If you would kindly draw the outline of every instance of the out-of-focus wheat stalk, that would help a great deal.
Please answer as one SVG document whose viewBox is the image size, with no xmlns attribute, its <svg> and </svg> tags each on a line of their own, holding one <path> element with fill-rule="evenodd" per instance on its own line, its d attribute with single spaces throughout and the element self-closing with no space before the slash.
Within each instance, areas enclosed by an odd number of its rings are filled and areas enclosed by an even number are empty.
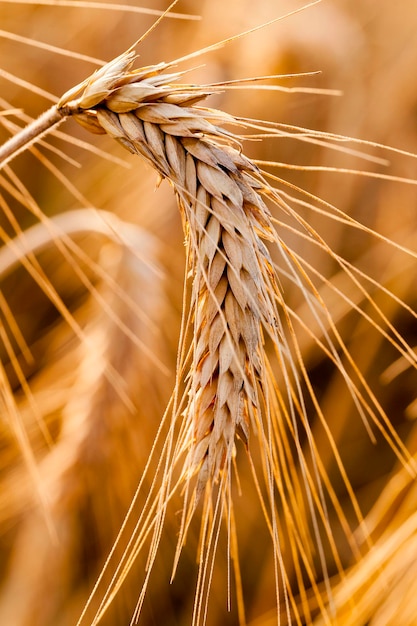
<svg viewBox="0 0 417 626">
<path fill-rule="evenodd" d="M 152 438 L 155 427 L 150 417 L 156 410 L 154 396 L 157 385 L 152 368 L 143 364 L 144 355 L 151 354 L 156 364 L 159 349 L 158 330 L 165 308 L 157 257 L 158 244 L 149 234 L 131 225 L 123 224 L 111 215 L 77 211 L 77 221 L 69 214 L 54 222 L 67 236 L 71 230 L 95 230 L 116 241 L 103 251 L 101 265 L 115 281 L 125 298 L 121 299 L 113 287 L 101 288 L 101 297 L 93 315 L 90 304 L 89 321 L 83 332 L 83 341 L 73 348 L 74 354 L 66 354 L 67 360 L 79 363 L 67 384 L 75 390 L 69 403 L 65 397 L 62 439 L 45 458 L 39 462 L 38 474 L 43 490 L 46 511 L 36 509 L 26 517 L 14 558 L 15 568 L 2 593 L 13 600 L 21 584 L 32 590 L 25 602 L 17 605 L 12 601 L 2 605 L 0 611 L 1 621 L 21 624 L 42 623 L 74 624 L 83 608 L 83 597 L 93 581 L 80 572 L 79 578 L 72 576 L 79 568 L 85 550 L 91 550 L 89 557 L 93 571 L 102 551 L 109 551 L 113 541 L 113 532 L 120 526 L 136 487 L 137 476 L 146 464 L 141 438 Z M 32 243 L 33 249 L 50 244 L 47 233 L 37 225 L 27 233 L 26 244 Z M 41 585 L 53 584 L 54 579 L 60 579 L 61 594 L 44 599 Z M 122 622 L 130 618 L 122 597 L 122 601 L 110 618 Z M 43 535 L 44 513 L 52 523 L 52 534 Z M 27 556 L 36 542 L 38 558 L 28 563 Z M 107 517 L 112 522 L 101 526 L 101 531 L 97 536 L 94 529 Z M 31 410 L 31 405 L 20 403 L 22 417 Z M 110 302 L 112 316 L 110 320 L 103 305 Z M 59 371 L 61 366 L 51 358 L 51 368 Z M 72 603 L 72 598 L 81 593 L 81 602 Z M 56 400 L 59 406 L 63 399 L 61 394 Z M 50 386 L 51 396 L 58 392 Z M 141 423 L 140 430 L 135 427 L 138 419 Z M 37 403 L 42 399 L 35 394 Z M 153 385 L 154 394 L 148 392 Z M 158 364 L 157 370 L 164 375 Z"/>
<path fill-rule="evenodd" d="M 401 354 L 403 361 L 415 368 L 415 353 L 386 312 L 390 305 L 415 319 L 415 310 L 386 286 L 332 248 L 304 215 L 328 219 L 378 239 L 377 245 L 390 247 L 410 262 L 415 260 L 414 244 L 396 244 L 270 171 L 263 171 L 242 152 L 248 138 L 295 138 L 309 144 L 345 150 L 346 137 L 231 116 L 203 105 L 205 97 L 242 86 L 230 80 L 208 85 L 178 84 L 184 73 L 171 69 L 181 60 L 132 70 L 135 54 L 132 48 L 68 92 L 37 122 L 20 132 L 7 120 L 13 109 L 4 115 L 3 126 L 17 135 L 0 150 L 4 171 L 1 187 L 43 221 L 43 229 L 22 232 L 16 223 L 14 237 L 1 233 L 7 247 L 0 259 L 8 272 L 22 262 L 89 350 L 80 357 L 74 384 L 78 394 L 65 407 L 61 440 L 43 464 L 45 474 L 53 473 L 51 504 L 44 507 L 69 539 L 49 576 L 77 571 L 70 557 L 84 541 L 80 536 L 89 525 L 88 493 L 70 498 L 78 465 L 89 472 L 91 449 L 96 446 L 113 474 L 118 474 L 117 440 L 124 441 L 132 427 L 131 455 L 140 455 L 140 433 L 127 416 L 125 426 L 117 424 L 135 387 L 135 372 L 143 369 L 132 349 L 132 340 L 149 356 L 154 350 L 143 341 L 147 328 L 136 322 L 138 294 L 124 299 L 122 294 L 146 289 L 137 276 L 130 280 L 125 256 L 115 277 L 94 269 L 118 297 L 110 307 L 82 267 L 83 253 L 68 236 L 78 229 L 64 225 L 62 243 L 58 220 L 48 220 L 7 165 L 51 130 L 69 116 L 93 133 L 110 135 L 134 155 L 141 155 L 173 187 L 182 216 L 187 260 L 183 315 L 174 392 L 147 459 L 137 466 L 143 474 L 124 523 L 78 623 L 125 620 L 128 610 L 118 614 L 117 596 L 133 567 L 141 590 L 133 621 L 145 606 L 145 595 L 164 545 L 164 530 L 169 524 L 169 507 L 182 507 L 176 544 L 172 550 L 173 576 L 181 567 L 181 553 L 192 532 L 193 518 L 200 516 L 199 564 L 191 622 L 198 624 L 208 622 L 210 590 L 216 584 L 215 561 L 224 546 L 228 601 L 230 606 L 233 567 L 239 624 L 245 623 L 245 582 L 239 568 L 239 503 L 234 494 L 241 479 L 243 499 L 251 480 L 271 541 L 273 584 L 268 587 L 277 600 L 273 623 L 335 623 L 336 615 L 347 624 L 353 598 L 344 599 L 343 588 L 365 599 L 363 576 L 385 566 L 376 546 L 368 554 L 378 563 L 373 570 L 362 556 L 372 544 L 335 438 L 308 372 L 307 355 L 314 345 L 339 373 L 340 382 L 371 435 L 379 430 L 413 478 L 415 470 L 407 448 L 394 429 L 337 322 L 356 312 L 361 324 Z M 108 319 L 99 332 L 99 340 L 75 321 L 33 255 L 50 240 L 55 242 L 67 261 L 73 259 L 77 275 Z M 78 596 L 63 619 L 59 599 L 37 605 L 35 589 L 27 611 L 9 613 L 5 619 L 27 624 L 35 612 L 41 624 L 72 623 L 84 602 L 86 586 L 65 580 L 66 597 Z M 15 577 L 10 578 L 7 596 L 14 595 L 25 554 L 39 528 L 29 523 L 17 550 Z M 337 270 L 331 281 L 309 261 L 312 251 L 327 257 Z M 345 510 L 328 472 L 330 463 L 349 500 Z M 373 605 L 355 598 L 359 623 L 376 611 Z M 41 564 L 28 575 L 27 587 L 49 569 Z M 79 532 L 64 529 L 78 513 L 84 519 Z M 105 219 L 104 234 L 121 232 L 124 226 Z M 156 318 L 161 305 L 153 306 L 150 294 L 145 318 Z M 129 497 L 118 510 L 126 511 L 133 492 L 131 483 L 121 491 Z M 352 555 L 360 575 L 344 571 Z M 286 167 L 274 161 L 257 161 L 264 168 Z M 47 541 L 39 552 L 47 560 L 51 544 Z M 155 384 L 149 375 L 139 393 Z M 77 189 L 64 179 L 64 184 L 77 198 Z M 24 374 L 15 363 L 15 375 L 23 381 Z M 325 460 L 324 440 L 333 460 Z M 97 519 L 107 516 L 97 503 Z M 102 541 L 108 550 L 115 535 Z M 224 545 L 221 531 L 223 520 L 227 531 Z M 9 392 L 7 404 L 12 408 L 14 399 Z M 102 567 L 95 564 L 93 581 Z M 99 445 L 94 438 L 104 428 Z M 104 405 L 109 424 L 103 424 Z M 359 522 L 362 531 L 351 532 Z M 141 249 L 138 256 L 151 256 Z M 113 483 L 108 493 L 118 491 Z M 103 472 L 96 468 L 95 479 Z"/>
</svg>

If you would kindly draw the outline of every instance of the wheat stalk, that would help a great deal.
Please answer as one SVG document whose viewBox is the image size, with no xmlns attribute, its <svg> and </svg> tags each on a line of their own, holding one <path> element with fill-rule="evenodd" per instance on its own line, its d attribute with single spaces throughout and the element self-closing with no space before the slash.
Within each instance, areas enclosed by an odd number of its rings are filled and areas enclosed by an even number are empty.
<svg viewBox="0 0 417 626">
<path fill-rule="evenodd" d="M 77 230 L 94 230 L 113 241 L 103 252 L 101 263 L 117 282 L 126 298 L 120 298 L 112 285 L 105 281 L 97 287 L 113 312 L 112 318 L 100 303 L 84 329 L 84 338 L 66 353 L 62 364 L 51 358 L 49 364 L 53 371 L 54 385 L 49 384 L 49 398 L 43 399 L 41 379 L 33 388 L 34 403 L 45 411 L 62 411 L 64 432 L 49 452 L 37 460 L 47 518 L 50 523 L 50 532 L 44 533 L 44 510 L 36 507 L 26 513 L 12 559 L 12 571 L 2 591 L 3 599 L 0 608 L 0 621 L 19 624 L 48 623 L 75 624 L 90 588 L 87 580 L 78 579 L 66 574 L 78 568 L 80 555 L 92 551 L 92 534 L 97 555 L 92 559 L 93 577 L 98 576 L 101 566 L 100 553 L 108 554 L 136 487 L 137 477 L 145 466 L 147 453 L 142 444 L 144 438 L 152 439 L 156 426 L 151 417 L 162 408 L 155 408 L 155 372 L 148 359 L 147 354 L 157 355 L 160 343 L 158 336 L 166 305 L 158 263 L 158 242 L 145 231 L 117 220 L 114 215 L 78 211 L 52 222 L 68 233 Z M 58 579 L 63 594 L 70 598 L 84 587 L 80 601 L 62 611 L 62 595 L 45 598 L 43 592 L 45 581 Z M 51 245 L 50 236 L 38 224 L 27 231 L 26 243 L 36 248 Z M 114 619 L 127 621 L 136 592 L 134 586 L 129 603 L 124 592 L 114 606 Z M 30 590 L 24 603 L 14 604 L 17 591 L 22 584 Z M 19 410 L 29 424 L 32 407 L 21 400 Z M 35 541 L 39 558 L 27 563 L 27 552 Z M 10 269 L 10 255 L 3 254 L 1 270 Z M 15 491 L 20 482 L 15 477 L 5 485 Z M 71 389 L 72 402 L 67 402 L 66 385 Z M 39 377 L 50 379 L 46 369 Z M 142 338 L 144 344 L 137 346 L 137 338 Z M 137 257 L 138 249 L 143 256 L 140 262 Z M 152 384 L 154 393 L 148 391 Z M 128 463 L 119 462 L 128 458 Z"/>
</svg>

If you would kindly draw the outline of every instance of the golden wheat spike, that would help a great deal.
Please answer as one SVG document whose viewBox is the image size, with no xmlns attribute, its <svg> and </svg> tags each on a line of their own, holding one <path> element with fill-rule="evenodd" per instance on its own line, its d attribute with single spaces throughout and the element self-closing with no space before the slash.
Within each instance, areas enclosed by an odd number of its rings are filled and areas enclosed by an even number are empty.
<svg viewBox="0 0 417 626">
<path fill-rule="evenodd" d="M 135 53 L 129 51 L 97 72 L 83 84 L 62 97 L 57 107 L 69 112 L 84 125 L 90 121 L 94 132 L 100 127 L 130 151 L 142 155 L 174 187 L 184 219 L 184 227 L 190 252 L 189 259 L 193 276 L 192 307 L 194 322 L 194 354 L 190 377 L 189 405 L 186 412 L 193 425 L 185 473 L 199 472 L 198 492 L 203 490 L 208 479 L 217 481 L 220 471 L 230 464 L 237 432 L 247 444 L 249 436 L 250 404 L 255 411 L 259 404 L 256 391 L 256 380 L 263 381 L 261 324 L 270 335 L 276 317 L 277 284 L 272 273 L 272 261 L 262 238 L 274 239 L 269 212 L 260 194 L 266 186 L 256 168 L 242 153 L 236 138 L 219 128 L 219 123 L 229 121 L 229 116 L 195 106 L 208 95 L 207 90 L 172 84 L 179 75 L 163 75 L 164 65 L 130 72 Z"/>
<path fill-rule="evenodd" d="M 294 314 L 286 306 L 279 289 L 279 274 L 263 240 L 275 241 L 290 275 L 308 302 L 329 319 L 336 343 L 326 335 L 324 346 L 340 371 L 364 420 L 368 414 L 380 423 L 371 405 L 378 406 L 359 371 L 352 362 L 354 375 L 349 374 L 337 353 L 337 345 L 351 359 L 301 261 L 276 235 L 265 200 L 268 196 L 290 214 L 294 212 L 277 192 L 267 184 L 256 166 L 243 155 L 239 138 L 221 127 L 237 121 L 221 112 L 203 107 L 199 103 L 215 88 L 176 84 L 180 74 L 166 74 L 169 63 L 133 70 L 134 52 L 130 49 L 60 99 L 57 108 L 94 132 L 106 132 L 132 153 L 143 156 L 162 178 L 166 178 L 174 188 L 182 215 L 192 281 L 191 306 L 193 356 L 187 374 L 188 403 L 184 408 L 180 452 L 174 463 L 186 452 L 182 473 L 187 485 L 183 524 L 178 545 L 180 550 L 197 503 L 203 492 L 212 493 L 213 485 L 220 483 L 212 525 L 204 526 L 202 556 L 194 613 L 195 624 L 204 622 L 210 577 L 210 554 L 214 549 L 222 512 L 229 518 L 231 468 L 237 436 L 248 446 L 251 433 L 257 432 L 261 443 L 266 484 L 280 484 L 280 502 L 285 511 L 286 488 L 282 489 L 280 476 L 274 463 L 291 466 L 289 444 L 284 444 L 280 460 L 273 460 L 286 437 L 278 421 L 285 420 L 298 448 L 299 435 L 294 415 L 298 414 L 310 443 L 313 461 L 309 468 L 304 452 L 298 449 L 303 487 L 297 486 L 290 496 L 292 502 L 285 514 L 289 541 L 294 544 L 294 568 L 308 568 L 312 584 L 311 554 L 301 549 L 300 538 L 306 534 L 305 521 L 297 514 L 303 498 L 315 528 L 315 538 L 327 592 L 331 596 L 321 534 L 317 530 L 319 517 L 340 573 L 342 569 L 328 520 L 322 482 L 328 482 L 325 472 L 318 462 L 296 370 L 300 367 L 317 411 L 325 423 L 306 374 L 301 355 L 295 361 L 292 351 L 297 355 L 298 345 L 291 320 Z M 277 569 L 282 580 L 277 586 L 277 597 L 282 593 L 287 617 L 295 610 L 279 543 L 284 528 L 278 528 L 274 512 L 266 515 L 272 533 Z M 289 398 L 284 400 L 282 393 L 271 380 L 267 356 L 264 349 L 264 334 L 272 338 Z M 267 433 L 270 420 L 275 423 L 274 432 L 279 434 L 273 443 Z M 196 472 L 197 482 L 189 504 L 188 485 Z M 305 227 L 319 244 L 323 245 L 317 233 L 305 223 Z M 272 410 L 272 397 L 276 393 L 282 407 Z M 351 497 L 359 522 L 361 515 L 351 489 Z M 397 439 L 398 453 L 406 458 L 407 452 Z M 267 494 L 267 507 L 275 507 L 274 496 Z M 348 483 L 336 450 L 336 458 L 348 489 Z M 356 376 L 368 395 L 368 400 L 354 380 Z M 294 348 L 290 347 L 285 335 L 289 331 Z M 153 542 L 157 545 L 160 530 L 156 529 Z M 326 609 L 322 605 L 322 615 L 328 620 Z M 288 331 L 282 326 L 282 319 L 286 320 Z"/>
</svg>

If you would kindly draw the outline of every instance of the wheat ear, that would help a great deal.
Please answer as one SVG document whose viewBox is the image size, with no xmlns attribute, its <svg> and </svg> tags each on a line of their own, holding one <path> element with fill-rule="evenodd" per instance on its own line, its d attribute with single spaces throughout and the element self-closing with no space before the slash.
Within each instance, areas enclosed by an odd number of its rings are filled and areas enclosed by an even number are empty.
<svg viewBox="0 0 417 626">
<path fill-rule="evenodd" d="M 226 114 L 195 105 L 210 93 L 211 89 L 171 84 L 180 74 L 163 74 L 165 64 L 129 72 L 135 54 L 129 51 L 99 71 L 81 86 L 64 95 L 58 106 L 71 111 L 76 120 L 94 132 L 107 132 L 131 152 L 142 156 L 174 187 L 183 219 L 193 283 L 191 303 L 194 323 L 193 359 L 191 368 L 189 401 L 185 413 L 192 419 L 192 433 L 186 466 L 186 472 L 198 472 L 197 493 L 203 489 L 208 479 L 217 481 L 221 470 L 231 459 L 236 436 L 248 442 L 250 414 L 259 407 L 257 381 L 263 381 L 262 340 L 261 326 L 271 330 L 276 322 L 277 287 L 268 250 L 263 241 L 274 237 L 268 209 L 260 194 L 267 189 L 258 170 L 241 152 L 241 146 L 235 137 L 219 126 L 232 120 Z"/>
<path fill-rule="evenodd" d="M 231 524 L 231 506 L 223 506 L 230 496 L 231 465 L 237 436 L 247 445 L 251 430 L 258 432 L 268 494 L 266 499 L 271 507 L 270 531 L 273 537 L 277 592 L 280 577 L 287 618 L 290 622 L 290 603 L 294 601 L 282 558 L 280 544 L 281 524 L 275 515 L 274 480 L 278 486 L 285 519 L 289 523 L 295 561 L 302 560 L 314 585 L 314 576 L 309 564 L 310 558 L 301 545 L 301 537 L 308 535 L 299 514 L 301 500 L 305 497 L 313 523 L 317 526 L 315 506 L 324 526 L 337 563 L 338 559 L 328 522 L 321 484 L 323 473 L 315 460 L 309 469 L 300 448 L 294 412 L 298 412 L 308 437 L 314 458 L 314 446 L 300 395 L 295 362 L 282 328 L 282 318 L 286 318 L 288 330 L 292 333 L 292 324 L 279 290 L 276 270 L 265 241 L 276 243 L 293 273 L 306 276 L 295 257 L 277 237 L 265 200 L 268 195 L 285 210 L 285 206 L 255 165 L 243 155 L 239 137 L 223 128 L 227 124 L 239 124 L 236 119 L 222 112 L 204 107 L 199 103 L 219 87 L 175 84 L 184 73 L 167 73 L 170 63 L 131 70 L 136 54 L 130 49 L 63 96 L 57 106 L 93 133 L 107 133 L 133 154 L 141 155 L 174 188 L 183 220 L 190 276 L 192 280 L 190 318 L 193 322 L 192 359 L 187 375 L 188 394 L 181 431 L 172 460 L 175 466 L 182 452 L 187 452 L 183 468 L 187 498 L 191 476 L 198 476 L 191 501 L 185 506 L 174 567 L 197 501 L 203 492 L 210 498 L 212 483 L 220 483 L 220 494 L 214 509 L 214 521 L 211 526 L 203 512 L 203 532 L 206 553 L 201 559 L 192 624 L 205 623 L 205 587 L 210 587 L 209 544 L 215 545 L 216 527 L 223 512 Z M 280 420 L 287 422 L 299 455 L 301 475 L 288 485 L 290 505 L 286 504 L 280 477 L 274 474 L 271 458 L 279 453 L 278 463 L 292 474 L 285 429 Z M 271 387 L 270 368 L 263 344 L 264 335 L 272 337 L 288 396 L 285 400 L 275 386 Z M 148 566 L 150 572 L 162 526 L 161 518 L 156 524 Z M 316 528 L 315 536 L 326 585 L 328 580 L 320 533 Z M 167 483 L 158 495 L 162 518 L 170 488 Z M 314 298 L 314 290 L 310 294 L 297 276 L 296 283 L 308 300 Z M 269 441 L 267 430 L 275 429 L 282 441 Z M 148 579 L 147 575 L 135 617 L 139 614 Z M 301 495 L 300 482 L 304 484 L 307 495 Z M 291 406 L 288 412 L 283 408 L 287 400 Z M 343 364 L 336 362 L 344 374 Z"/>
</svg>

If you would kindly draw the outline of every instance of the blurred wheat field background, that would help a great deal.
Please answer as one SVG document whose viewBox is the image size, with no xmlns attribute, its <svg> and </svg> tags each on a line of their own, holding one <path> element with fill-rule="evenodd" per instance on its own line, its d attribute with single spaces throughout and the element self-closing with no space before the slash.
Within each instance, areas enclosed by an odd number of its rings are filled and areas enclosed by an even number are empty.
<svg viewBox="0 0 417 626">
<path fill-rule="evenodd" d="M 319 325 L 302 293 L 284 272 L 279 276 L 281 293 L 293 317 L 305 378 L 299 377 L 314 446 L 300 420 L 299 443 L 309 469 L 319 466 L 334 546 L 326 535 L 326 520 L 315 519 L 304 500 L 299 502 L 301 536 L 291 529 L 292 518 L 281 502 L 283 492 L 297 500 L 297 485 L 307 481 L 289 424 L 279 431 L 285 462 L 276 459 L 275 507 L 270 519 L 280 527 L 280 572 L 258 493 L 244 445 L 237 441 L 232 490 L 233 512 L 219 534 L 206 614 L 193 623 L 269 625 L 280 624 L 416 625 L 417 496 L 411 459 L 416 455 L 417 381 L 415 372 L 417 236 L 416 208 L 417 152 L 417 88 L 413 79 L 417 62 L 417 8 L 411 0 L 396 7 L 386 0 L 325 1 L 186 63 L 193 70 L 183 81 L 205 84 L 258 76 L 321 72 L 272 82 L 301 90 L 228 89 L 209 98 L 206 105 L 238 116 L 289 125 L 279 138 L 243 142 L 246 157 L 275 164 L 264 168 L 294 187 L 276 181 L 277 188 L 333 251 L 333 255 L 296 232 L 286 212 L 274 214 L 276 230 L 290 249 L 309 266 L 318 296 L 324 300 L 346 349 L 336 352 L 345 370 L 326 346 L 326 328 Z M 95 616 L 150 492 L 162 473 L 163 444 L 170 431 L 173 391 L 176 387 L 183 312 L 189 303 L 183 289 L 186 264 L 183 227 L 173 191 L 148 165 L 104 135 L 93 136 L 71 119 L 0 171 L 1 391 L 0 623 L 27 626 L 95 624 Z M 29 3 L 0 0 L 0 144 L 99 67 L 127 49 L 150 27 L 167 3 L 150 0 L 145 4 L 95 6 L 88 3 Z M 178 58 L 303 6 L 301 1 L 180 1 L 138 48 L 140 67 Z M 190 624 L 193 618 L 201 528 L 198 514 L 190 525 L 174 579 L 170 582 L 184 504 L 180 489 L 167 508 L 139 624 Z M 117 626 L 130 623 L 144 581 L 149 549 L 141 549 L 99 623 Z M 370 141 L 369 145 L 337 140 L 329 150 L 323 137 L 290 137 L 294 126 Z M 399 441 L 393 443 L 374 423 L 364 424 L 367 403 L 373 413 L 385 415 Z M 91 602 L 78 622 L 133 501 L 132 510 Z M 258 434 L 250 433 L 251 460 L 262 476 L 265 460 L 254 444 Z M 287 384 L 266 337 L 276 387 Z M 360 371 L 376 398 L 367 393 L 353 366 Z M 297 187 L 324 200 L 325 205 L 300 194 Z M 341 90 L 342 95 L 313 93 L 313 89 Z M 304 551 L 310 557 L 298 562 L 293 553 Z M 153 457 L 151 453 L 161 423 L 162 428 Z M 142 475 L 144 479 L 138 498 L 133 499 Z M 367 531 L 356 530 L 363 515 Z M 339 220 L 331 204 L 348 217 Z M 348 386 L 343 370 L 358 387 Z"/>
</svg>

